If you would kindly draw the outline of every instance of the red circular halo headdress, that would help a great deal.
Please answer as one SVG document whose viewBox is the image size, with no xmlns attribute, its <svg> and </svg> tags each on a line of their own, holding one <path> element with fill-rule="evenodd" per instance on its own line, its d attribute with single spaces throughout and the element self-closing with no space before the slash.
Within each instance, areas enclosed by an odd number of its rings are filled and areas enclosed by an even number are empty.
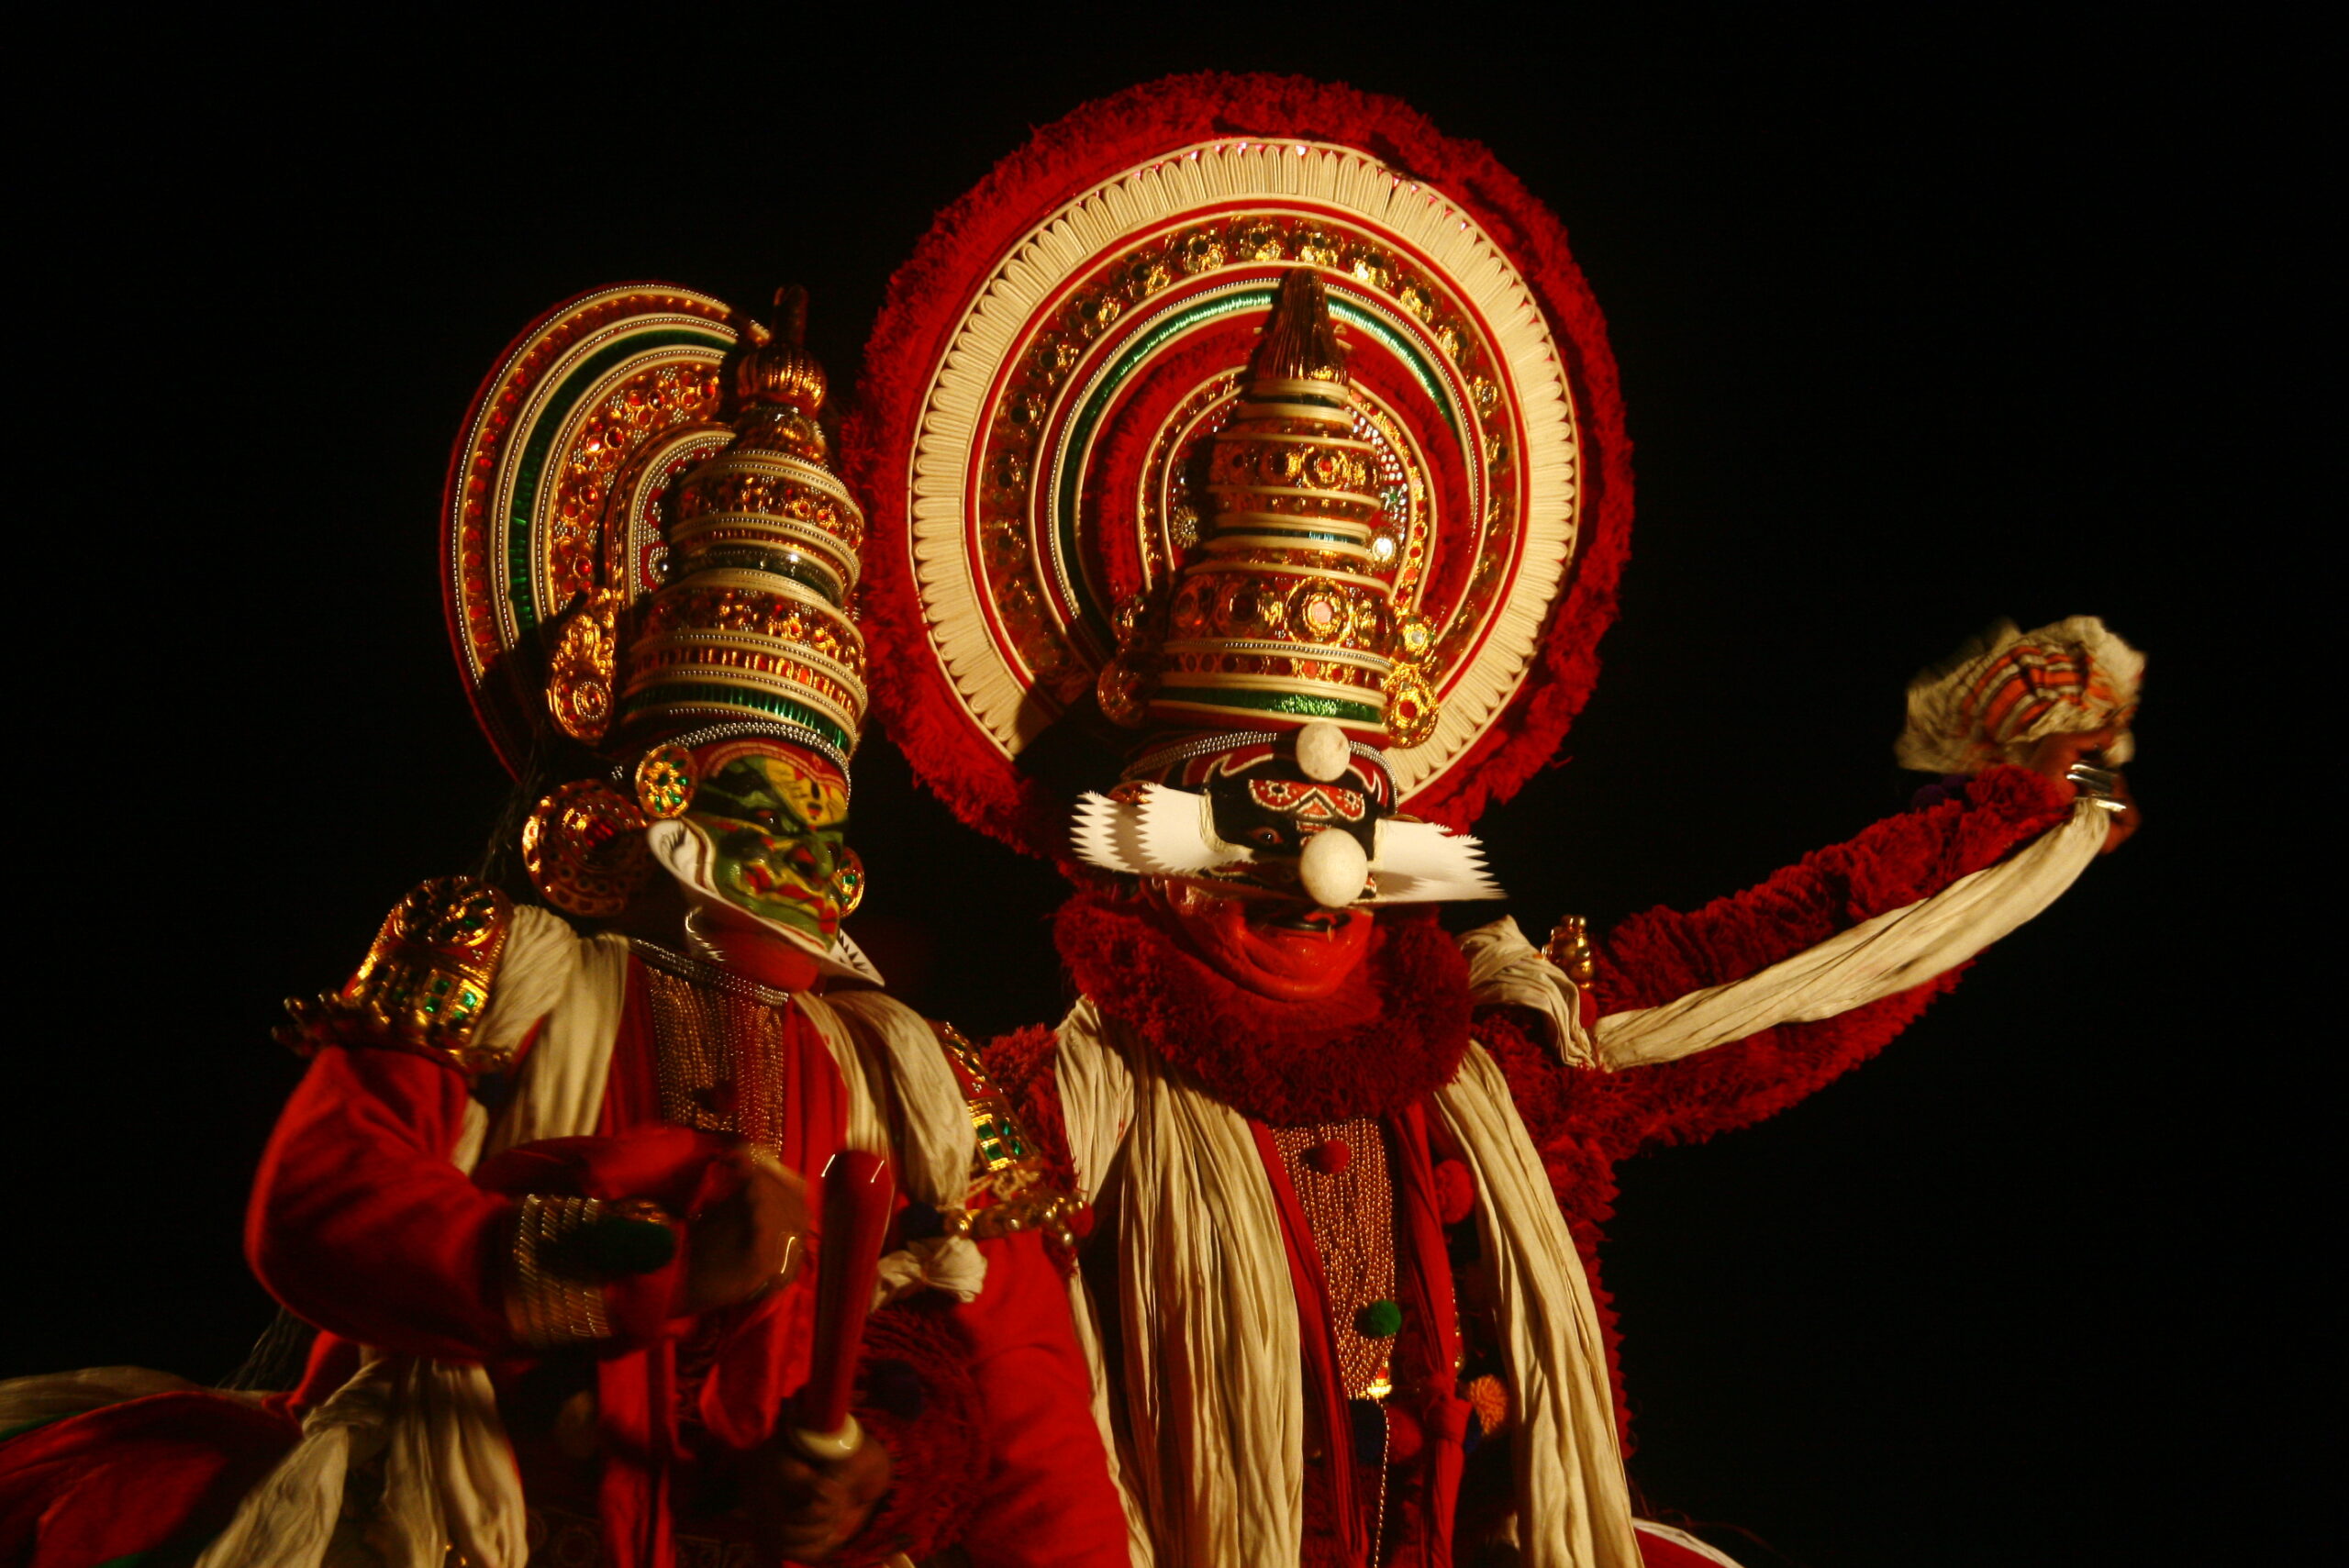
<svg viewBox="0 0 2349 1568">
<path fill-rule="evenodd" d="M 1065 715 L 1086 717 L 1100 669 L 1117 653 L 1116 613 L 1169 578 L 1197 539 L 1212 438 L 1230 422 L 1283 275 L 1303 266 L 1321 275 L 1385 508 L 1369 546 L 1397 608 L 1427 623 L 1439 719 L 1423 743 L 1386 753 L 1403 808 L 1460 830 L 1546 762 L 1589 693 L 1628 537 L 1630 456 L 1604 324 L 1554 217 L 1480 146 L 1447 138 L 1398 101 L 1294 78 L 1207 74 L 1171 78 L 1087 105 L 1039 133 L 944 214 L 896 276 L 872 340 L 843 456 L 872 512 L 865 631 L 879 645 L 874 704 L 919 775 L 967 821 L 1033 853 L 1065 857 L 1068 800 L 1025 765 L 1032 746 Z"/>
</svg>

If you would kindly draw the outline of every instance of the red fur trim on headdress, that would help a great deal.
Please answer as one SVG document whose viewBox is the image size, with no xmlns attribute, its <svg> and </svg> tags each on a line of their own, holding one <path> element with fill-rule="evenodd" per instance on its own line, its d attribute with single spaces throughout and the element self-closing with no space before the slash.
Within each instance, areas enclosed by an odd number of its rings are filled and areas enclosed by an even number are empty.
<svg viewBox="0 0 2349 1568">
<path fill-rule="evenodd" d="M 1585 528 L 1569 583 L 1553 610 L 1533 673 L 1480 743 L 1413 799 L 1415 814 L 1464 829 L 1492 802 L 1508 798 L 1550 758 L 1596 683 L 1598 639 L 1612 619 L 1631 514 L 1631 471 L 1616 369 L 1598 307 L 1571 255 L 1561 222 L 1481 145 L 1443 136 L 1419 113 L 1396 99 L 1294 77 L 1203 73 L 1162 79 L 1082 106 L 1036 134 L 939 218 L 892 283 L 867 349 L 856 412 L 841 432 L 842 466 L 873 518 L 863 599 L 866 639 L 874 650 L 872 705 L 920 778 L 966 822 L 1024 850 L 1066 863 L 1066 800 L 1008 760 L 966 715 L 934 655 L 905 550 L 909 529 L 905 465 L 934 369 L 972 297 L 1000 261 L 1053 206 L 1170 147 L 1227 135 L 1313 138 L 1360 147 L 1466 203 L 1522 272 L 1545 307 L 1580 406 Z"/>
<path fill-rule="evenodd" d="M 1458 948 L 1426 909 L 1380 911 L 1370 953 L 1335 997 L 1311 1002 L 1283 1002 L 1251 993 L 1227 979 L 1166 929 L 1147 903 L 1085 891 L 1064 903 L 1055 924 L 1059 949 L 1082 990 L 1107 1013 L 1139 1031 L 1160 1054 L 1244 1115 L 1275 1126 L 1383 1115 L 1416 1102 L 1452 1079 L 1468 1040 L 1467 971 Z"/>
</svg>

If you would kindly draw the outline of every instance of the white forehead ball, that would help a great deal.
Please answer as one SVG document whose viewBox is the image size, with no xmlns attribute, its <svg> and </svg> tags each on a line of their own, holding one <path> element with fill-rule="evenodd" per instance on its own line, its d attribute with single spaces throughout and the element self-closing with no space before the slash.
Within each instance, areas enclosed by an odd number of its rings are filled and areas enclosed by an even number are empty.
<svg viewBox="0 0 2349 1568">
<path fill-rule="evenodd" d="M 1297 732 L 1295 744 L 1296 760 L 1299 768 L 1308 778 L 1321 782 L 1333 782 L 1344 774 L 1351 762 L 1351 746 L 1342 729 L 1335 724 L 1325 720 L 1317 720 L 1307 725 Z"/>
<path fill-rule="evenodd" d="M 1363 894 L 1368 876 L 1368 861 L 1364 850 L 1353 835 L 1337 829 L 1326 829 L 1309 837 L 1303 850 L 1298 865 L 1299 878 L 1308 895 L 1322 907 L 1335 909 L 1347 907 Z"/>
</svg>

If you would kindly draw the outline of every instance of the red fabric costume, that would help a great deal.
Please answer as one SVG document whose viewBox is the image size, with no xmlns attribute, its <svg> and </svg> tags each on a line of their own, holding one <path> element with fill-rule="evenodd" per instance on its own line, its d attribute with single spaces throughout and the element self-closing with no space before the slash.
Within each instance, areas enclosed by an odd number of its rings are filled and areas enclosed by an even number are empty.
<svg viewBox="0 0 2349 1568">
<path fill-rule="evenodd" d="M 744 1306 L 689 1321 L 663 1321 L 662 1308 L 676 1263 L 614 1291 L 616 1336 L 597 1354 L 548 1357 L 517 1345 L 506 1311 L 503 1264 L 515 1200 L 473 1181 L 451 1163 L 471 1085 L 444 1061 L 402 1049 L 330 1046 L 318 1051 L 267 1146 L 249 1219 L 248 1251 L 256 1272 L 285 1306 L 322 1329 L 300 1388 L 263 1404 L 197 1393 L 161 1395 L 54 1423 L 0 1448 L 0 1521 L 39 1565 L 93 1562 L 207 1537 L 295 1440 L 301 1420 L 350 1379 L 366 1348 L 489 1366 L 539 1530 L 578 1527 L 599 1513 L 621 1563 L 665 1562 L 667 1535 L 742 1540 L 741 1521 L 726 1518 L 729 1465 L 773 1435 L 807 1370 L 810 1274 Z M 857 1417 L 891 1451 L 892 1495 L 835 1562 L 871 1562 L 900 1551 L 919 1555 L 966 1536 L 971 1562 L 1008 1565 L 1124 1562 L 1122 1515 L 1097 1457 L 1086 1372 L 1071 1337 L 1063 1280 L 1041 1237 L 1030 1231 L 984 1242 L 989 1280 L 976 1301 L 961 1306 L 933 1293 L 875 1316 Z M 596 1140 L 620 1195 L 691 1193 L 723 1146 L 662 1121 L 660 1040 L 634 963 Z M 842 1143 L 847 1097 L 831 1057 L 803 1016 L 792 1015 L 773 1080 L 783 1160 L 816 1171 Z M 559 1425 L 567 1402 L 595 1395 L 601 1439 L 587 1454 Z"/>
<path fill-rule="evenodd" d="M 1502 1066 L 1593 1281 L 1620 1160 L 1653 1144 L 1699 1140 L 1780 1110 L 1876 1053 L 1959 973 L 1822 1022 L 1789 1025 L 1687 1059 L 1612 1073 L 1568 1068 L 1542 1039 L 1540 1021 L 1516 1008 L 1472 1009 L 1465 966 L 1425 910 L 1382 917 L 1374 951 L 1352 984 L 1330 1002 L 1286 1005 L 1242 991 L 1190 951 L 1141 904 L 1095 893 L 1070 901 L 1057 924 L 1061 951 L 1084 993 L 1250 1118 L 1278 1197 L 1303 1329 L 1311 1443 L 1307 1476 L 1307 1563 L 1363 1564 L 1383 1513 L 1384 1563 L 1445 1564 L 1510 1504 L 1506 1419 L 1486 1423 L 1475 1408 L 1492 1358 L 1479 1351 L 1484 1281 L 1455 1152 L 1431 1127 L 1423 1096 L 1453 1073 L 1472 1036 Z M 1607 1011 L 1651 1004 L 1753 973 L 1851 925 L 1931 895 L 2048 829 L 2070 809 L 2065 786 L 2003 767 L 1973 783 L 1961 797 L 1892 818 L 1691 915 L 1658 910 L 1626 920 L 1602 940 L 1598 992 Z M 1335 1382 L 1330 1306 L 1319 1259 L 1271 1140 L 1275 1129 L 1360 1118 L 1375 1123 L 1393 1155 L 1397 1284 L 1406 1311 L 1383 1445 L 1396 1464 L 1380 1498 L 1377 1463 L 1363 1463 L 1358 1444 L 1382 1441 L 1375 1427 L 1359 1430 Z M 1065 1162 L 1050 1037 L 1039 1029 L 993 1041 L 989 1060 Z M 1600 1293 L 1611 1376 L 1623 1421 L 1613 1321 Z M 1115 1280 L 1087 1251 L 1089 1278 Z"/>
</svg>

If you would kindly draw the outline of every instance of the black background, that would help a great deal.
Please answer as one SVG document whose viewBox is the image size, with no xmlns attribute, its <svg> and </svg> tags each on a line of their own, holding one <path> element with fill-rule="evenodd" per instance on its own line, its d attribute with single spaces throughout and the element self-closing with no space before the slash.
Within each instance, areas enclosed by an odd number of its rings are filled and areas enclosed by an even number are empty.
<svg viewBox="0 0 2349 1568">
<path fill-rule="evenodd" d="M 1632 1473 L 1656 1512 L 1742 1527 L 1801 1564 L 2242 1561 L 2316 1512 L 2318 1179 L 2327 1030 L 2299 1010 L 2332 966 L 2304 949 L 2329 861 L 2324 669 L 2299 650 L 2293 585 L 2316 586 L 2319 327 L 2313 106 L 2289 66 L 2314 46 L 2238 8 L 2168 32 L 2141 9 L 2099 24 L 1955 13 L 1933 30 L 1427 7 L 1399 16 L 1291 9 L 1172 16 L 1120 42 L 1095 17 L 938 32 L 909 11 L 852 37 L 789 11 L 563 18 L 530 34 L 473 21 L 306 36 L 188 19 L 105 28 L 19 59 L 18 414 L 19 795 L 13 1090 L 2 1122 L 12 1258 L 0 1375 L 120 1362 L 220 1377 L 272 1312 L 237 1253 L 243 1187 L 296 1065 L 266 1041 L 280 996 L 337 984 L 406 886 L 472 864 L 506 787 L 463 704 L 440 617 L 435 514 L 447 448 L 473 385 L 511 335 L 556 298 L 610 281 L 657 276 L 756 304 L 785 279 L 813 292 L 812 342 L 846 391 L 887 277 L 940 208 L 1040 125 L 1091 96 L 1175 69 L 1284 69 L 1393 93 L 1495 152 L 1561 213 L 1610 325 L 1637 451 L 1639 520 L 1604 679 L 1556 767 L 1481 826 L 1526 927 L 1713 897 L 1902 806 L 1914 784 L 1887 761 L 1904 680 L 1991 618 L 2098 614 L 2153 656 L 2135 781 L 2151 825 L 1867 1067 L 1758 1129 L 1632 1163 L 1607 1254 L 1638 1425 Z M 911 1000 L 978 1030 L 1055 1018 L 1064 997 L 1045 932 L 1055 877 L 954 825 L 876 732 L 859 757 L 857 837 L 874 887 L 857 929 Z"/>
</svg>

